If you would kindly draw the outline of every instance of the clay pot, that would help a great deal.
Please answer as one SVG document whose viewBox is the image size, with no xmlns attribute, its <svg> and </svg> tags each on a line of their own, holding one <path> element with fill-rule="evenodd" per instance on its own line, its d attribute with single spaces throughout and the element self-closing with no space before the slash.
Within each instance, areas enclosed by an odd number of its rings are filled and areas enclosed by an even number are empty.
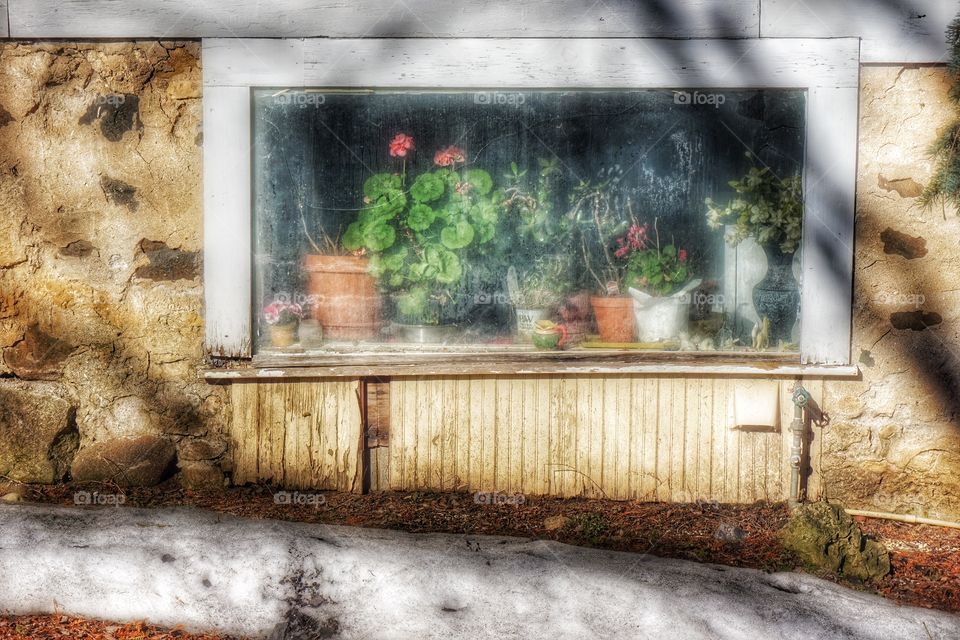
<svg viewBox="0 0 960 640">
<path fill-rule="evenodd" d="M 324 338 L 330 340 L 370 340 L 379 336 L 381 297 L 377 289 L 375 280 L 368 272 L 368 259 L 361 257 L 345 256 L 308 255 L 304 259 L 303 267 L 308 276 L 308 291 L 313 301 L 313 315 L 323 328 Z"/>
<path fill-rule="evenodd" d="M 626 296 L 601 297 L 593 296 L 591 301 L 601 341 L 619 343 L 634 342 L 636 333 L 636 325 L 635 321 L 633 299 Z"/>
<path fill-rule="evenodd" d="M 291 346 L 297 342 L 297 330 L 298 326 L 295 322 L 286 324 L 270 325 L 269 330 L 270 334 L 271 346 L 275 348 L 286 348 Z"/>
</svg>

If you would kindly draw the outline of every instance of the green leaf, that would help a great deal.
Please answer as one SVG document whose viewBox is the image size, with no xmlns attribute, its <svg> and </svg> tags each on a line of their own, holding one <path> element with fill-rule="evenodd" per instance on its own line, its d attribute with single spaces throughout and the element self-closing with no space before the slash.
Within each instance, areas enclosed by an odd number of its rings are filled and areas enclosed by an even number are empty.
<svg viewBox="0 0 960 640">
<path fill-rule="evenodd" d="M 417 317 L 422 315 L 426 308 L 429 296 L 427 289 L 420 287 L 414 287 L 406 292 L 396 295 L 394 298 L 397 308 L 401 315 Z"/>
<path fill-rule="evenodd" d="M 390 252 L 386 253 L 382 256 L 382 265 L 384 270 L 389 271 L 398 271 L 402 268 L 408 254 L 408 249 L 404 246 L 395 246 Z"/>
<path fill-rule="evenodd" d="M 436 201 L 443 195 L 445 187 L 443 178 L 433 173 L 428 172 L 417 177 L 411 186 L 410 191 L 411 197 L 416 201 L 422 203 L 427 203 Z"/>
<path fill-rule="evenodd" d="M 348 226 L 341 240 L 343 247 L 348 251 L 355 251 L 361 248 L 364 244 L 362 230 L 362 223 L 359 221 L 355 221 Z"/>
<path fill-rule="evenodd" d="M 440 238 L 443 245 L 449 249 L 460 249 L 466 247 L 472 242 L 475 233 L 472 225 L 465 220 L 461 220 L 453 225 L 445 227 L 441 232 Z"/>
<path fill-rule="evenodd" d="M 415 231 L 424 231 L 433 223 L 437 216 L 436 212 L 428 205 L 422 203 L 413 205 L 410 210 L 407 217 L 407 225 Z"/>
<path fill-rule="evenodd" d="M 442 251 L 440 254 L 440 265 L 436 277 L 437 281 L 446 284 L 453 284 L 459 282 L 463 274 L 462 265 L 457 255 L 449 251 Z"/>
<path fill-rule="evenodd" d="M 398 213 L 404 209 L 407 203 L 407 196 L 401 189 L 392 189 L 384 192 L 371 206 L 367 208 L 371 217 L 383 220 L 389 220 L 395 217 Z"/>
<path fill-rule="evenodd" d="M 470 184 L 478 195 L 483 196 L 487 195 L 492 190 L 493 184 L 492 178 L 488 172 L 482 169 L 470 169 L 465 172 L 465 181 Z"/>
<path fill-rule="evenodd" d="M 401 179 L 399 175 L 384 173 L 380 173 L 370 177 L 364 182 L 363 189 L 364 195 L 370 199 L 375 200 L 383 195 L 388 191 L 401 189 L 402 185 Z"/>
<path fill-rule="evenodd" d="M 396 234 L 393 227 L 384 223 L 367 225 L 363 232 L 363 239 L 364 245 L 370 250 L 376 252 L 380 252 L 392 246 L 395 242 Z"/>
</svg>

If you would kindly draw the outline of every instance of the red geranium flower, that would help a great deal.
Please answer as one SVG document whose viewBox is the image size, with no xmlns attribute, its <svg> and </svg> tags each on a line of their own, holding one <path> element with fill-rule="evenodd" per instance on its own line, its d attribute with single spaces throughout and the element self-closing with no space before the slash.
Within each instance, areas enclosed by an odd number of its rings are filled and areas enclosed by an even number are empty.
<svg viewBox="0 0 960 640">
<path fill-rule="evenodd" d="M 461 149 L 454 146 L 449 146 L 445 148 L 438 150 L 434 157 L 435 164 L 442 167 L 450 166 L 456 163 L 461 163 L 465 162 L 465 152 Z"/>
<path fill-rule="evenodd" d="M 687 251 L 684 249 L 680 249 L 678 253 L 678 258 L 681 263 L 682 263 L 686 262 L 687 258 Z"/>
<path fill-rule="evenodd" d="M 404 157 L 415 148 L 413 137 L 403 133 L 399 133 L 389 142 L 389 152 L 392 157 Z"/>
</svg>

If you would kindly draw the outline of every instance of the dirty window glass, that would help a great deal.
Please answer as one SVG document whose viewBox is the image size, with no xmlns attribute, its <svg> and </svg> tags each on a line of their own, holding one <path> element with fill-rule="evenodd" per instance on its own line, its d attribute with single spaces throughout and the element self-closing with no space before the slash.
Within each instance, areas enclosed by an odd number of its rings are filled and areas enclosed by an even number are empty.
<svg viewBox="0 0 960 640">
<path fill-rule="evenodd" d="M 800 90 L 409 91 L 264 88 L 253 90 L 254 315 L 258 353 L 316 353 L 423 349 L 532 351 L 536 350 L 727 351 L 743 354 L 797 351 L 798 324 L 805 92 Z"/>
</svg>

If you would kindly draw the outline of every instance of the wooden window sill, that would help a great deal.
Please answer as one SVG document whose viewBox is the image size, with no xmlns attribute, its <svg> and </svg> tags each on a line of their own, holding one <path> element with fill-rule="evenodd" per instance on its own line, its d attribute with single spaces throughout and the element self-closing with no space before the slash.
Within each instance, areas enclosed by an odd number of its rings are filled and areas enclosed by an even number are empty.
<svg viewBox="0 0 960 640">
<path fill-rule="evenodd" d="M 416 352 L 396 352 L 341 354 L 262 354 L 231 367 L 201 369 L 201 376 L 210 381 L 354 377 L 477 376 L 617 375 L 626 374 L 704 376 L 856 378 L 860 372 L 856 365 L 805 365 L 800 363 L 798 354 L 750 354 L 723 352 L 647 352 L 640 354 L 616 350 L 515 352 L 507 351 L 450 352 L 421 350 Z"/>
</svg>

